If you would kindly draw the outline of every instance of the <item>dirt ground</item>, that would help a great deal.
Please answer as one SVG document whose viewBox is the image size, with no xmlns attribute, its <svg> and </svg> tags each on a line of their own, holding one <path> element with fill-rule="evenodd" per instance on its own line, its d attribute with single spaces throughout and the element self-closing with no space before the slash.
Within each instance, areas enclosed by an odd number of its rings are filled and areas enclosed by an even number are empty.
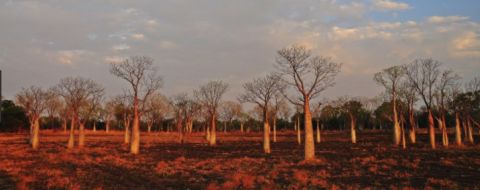
<svg viewBox="0 0 480 190">
<path fill-rule="evenodd" d="M 86 146 L 82 149 L 66 150 L 67 136 L 64 132 L 41 132 L 41 142 L 39 150 L 33 150 L 28 146 L 26 134 L 0 134 L 0 189 L 306 189 L 355 189 L 372 187 L 376 189 L 405 188 L 423 189 L 427 188 L 462 189 L 467 188 L 476 189 L 480 188 L 480 145 L 467 145 L 463 147 L 452 145 L 447 149 L 438 144 L 438 150 L 429 149 L 426 135 L 418 135 L 419 142 L 405 150 L 391 146 L 391 132 L 383 131 L 363 131 L 358 134 L 358 142 L 354 145 L 349 142 L 349 131 L 338 132 L 328 131 L 322 134 L 322 143 L 316 145 L 317 161 L 310 163 L 303 163 L 303 145 L 297 145 L 294 132 L 280 132 L 278 142 L 272 144 L 272 154 L 267 156 L 262 153 L 261 133 L 251 133 L 247 134 L 219 132 L 217 147 L 208 147 L 202 133 L 188 135 L 186 144 L 178 144 L 176 133 L 142 133 L 141 154 L 135 156 L 128 153 L 128 146 L 123 144 L 123 133 L 119 132 L 106 133 L 102 131 L 88 132 Z M 451 143 L 455 137 L 451 136 Z"/>
</svg>

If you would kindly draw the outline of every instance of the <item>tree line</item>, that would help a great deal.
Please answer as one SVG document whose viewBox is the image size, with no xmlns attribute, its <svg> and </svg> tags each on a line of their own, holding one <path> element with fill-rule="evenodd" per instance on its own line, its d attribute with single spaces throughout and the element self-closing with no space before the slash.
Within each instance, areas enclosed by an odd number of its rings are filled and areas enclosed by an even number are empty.
<svg viewBox="0 0 480 190">
<path fill-rule="evenodd" d="M 464 141 L 473 142 L 474 129 L 479 127 L 480 111 L 480 77 L 462 85 L 461 77 L 450 69 L 444 69 L 441 63 L 433 59 L 417 59 L 410 63 L 386 68 L 375 74 L 372 80 L 385 88 L 385 92 L 374 98 L 345 96 L 332 100 L 315 100 L 326 90 L 335 85 L 335 78 L 340 71 L 342 63 L 334 62 L 331 58 L 315 55 L 304 46 L 294 45 L 277 51 L 276 62 L 276 71 L 243 84 L 244 92 L 236 97 L 236 101 L 224 101 L 223 97 L 229 88 L 228 84 L 220 80 L 210 81 L 189 93 L 181 93 L 168 98 L 160 92 L 163 81 L 156 68 L 153 59 L 145 56 L 132 56 L 120 62 L 111 63 L 110 72 L 113 76 L 124 81 L 127 87 L 122 94 L 107 98 L 104 87 L 95 81 L 81 77 L 69 77 L 61 79 L 58 84 L 48 89 L 32 86 L 21 90 L 15 97 L 15 102 L 6 100 L 2 101 L 2 125 L 4 129 L 10 129 L 15 126 L 29 126 L 30 143 L 33 149 L 39 148 L 39 128 L 62 128 L 68 135 L 67 149 L 85 146 L 85 129 L 87 125 L 94 131 L 101 127 L 107 133 L 113 129 L 124 130 L 124 143 L 129 145 L 131 154 L 140 154 L 141 131 L 151 132 L 151 130 L 176 132 L 180 143 L 184 143 L 185 134 L 196 132 L 204 133 L 206 142 L 211 146 L 217 145 L 217 132 L 238 131 L 242 133 L 251 130 L 263 131 L 263 149 L 265 154 L 270 154 L 272 142 L 277 142 L 277 129 L 295 130 L 298 143 L 304 145 L 304 159 L 310 160 L 315 158 L 315 143 L 321 143 L 321 130 L 338 129 L 350 130 L 352 143 L 357 143 L 357 130 L 366 129 L 391 129 L 393 145 L 407 147 L 407 135 L 410 143 L 416 143 L 416 128 L 427 127 L 431 148 L 436 149 L 435 130 L 439 130 L 442 137 L 442 146 L 449 146 L 448 127 L 453 128 L 457 145 L 462 146 Z M 243 106 L 246 102 L 253 104 L 254 108 L 249 111 L 244 111 Z M 74 136 L 78 129 L 78 137 Z"/>
</svg>

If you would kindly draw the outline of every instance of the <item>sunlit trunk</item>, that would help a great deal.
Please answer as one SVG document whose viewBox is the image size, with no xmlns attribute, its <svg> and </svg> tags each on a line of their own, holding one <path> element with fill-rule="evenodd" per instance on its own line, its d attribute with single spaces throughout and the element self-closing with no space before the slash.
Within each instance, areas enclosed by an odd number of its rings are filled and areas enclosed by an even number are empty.
<svg viewBox="0 0 480 190">
<path fill-rule="evenodd" d="M 409 124 L 410 122 L 409 136 L 411 143 L 414 144 L 416 143 L 416 124 L 414 116 L 413 108 L 411 106 L 409 109 Z"/>
<path fill-rule="evenodd" d="M 74 139 L 75 127 L 76 119 L 77 117 L 75 112 L 74 112 L 72 117 L 71 119 L 71 123 L 69 137 L 68 141 L 67 148 L 70 149 L 74 148 L 74 144 L 75 138 Z"/>
<path fill-rule="evenodd" d="M 140 121 L 138 107 L 138 103 L 135 103 L 134 108 L 134 115 L 132 128 L 132 132 L 130 152 L 133 154 L 137 154 L 139 153 L 140 141 Z"/>
<path fill-rule="evenodd" d="M 79 125 L 80 123 L 79 128 L 79 140 L 78 145 L 80 148 L 84 147 L 85 141 L 85 129 L 84 131 L 85 126 L 85 122 L 80 122 Z"/>
<path fill-rule="evenodd" d="M 270 149 L 270 128 L 268 120 L 268 111 L 265 109 L 267 109 L 265 106 L 263 113 L 263 127 L 264 125 L 263 134 L 263 145 L 264 153 L 269 154 L 270 154 L 271 150 Z"/>
<path fill-rule="evenodd" d="M 94 121 L 93 124 L 93 132 L 96 132 L 96 121 Z"/>
<path fill-rule="evenodd" d="M 355 127 L 356 121 L 354 120 L 356 120 L 354 116 L 352 115 L 354 114 L 348 114 L 350 115 L 350 119 L 351 133 L 351 140 L 353 144 L 356 144 L 356 125 Z"/>
<path fill-rule="evenodd" d="M 212 113 L 211 115 L 210 126 L 210 138 L 209 145 L 211 146 L 215 146 L 216 144 L 216 113 Z"/>
<path fill-rule="evenodd" d="M 401 131 L 398 119 L 398 115 L 397 111 L 395 89 L 393 91 L 393 100 L 392 98 L 393 104 L 393 114 L 394 130 L 393 128 L 394 135 L 394 144 L 396 145 L 400 145 L 401 138 L 400 129 Z"/>
<path fill-rule="evenodd" d="M 304 116 L 305 144 L 305 160 L 310 160 L 315 159 L 315 146 L 313 133 L 312 120 L 311 114 L 310 107 L 309 97 L 305 97 L 304 100 Z"/>
<path fill-rule="evenodd" d="M 456 144 L 460 146 L 462 146 L 463 145 L 462 140 L 462 136 L 460 127 L 460 123 L 459 114 L 457 113 L 455 113 L 455 130 Z"/>
<path fill-rule="evenodd" d="M 468 137 L 469 142 L 473 144 L 474 143 L 473 132 L 473 128 L 470 120 L 468 118 L 467 120 L 466 124 L 467 122 Z"/>
<path fill-rule="evenodd" d="M 436 149 L 435 136 L 435 132 L 433 115 L 432 114 L 431 109 L 428 109 L 428 116 L 429 130 L 429 134 L 431 147 L 432 149 Z"/>
<path fill-rule="evenodd" d="M 276 117 L 274 117 L 273 120 L 273 142 L 277 142 L 277 137 L 276 122 Z"/>
<path fill-rule="evenodd" d="M 210 139 L 210 132 L 209 125 L 205 124 L 205 132 L 206 130 L 205 135 L 206 139 L 209 143 Z"/>
<path fill-rule="evenodd" d="M 244 133 L 244 122 L 241 122 L 240 125 L 240 129 L 241 133 Z"/>
<path fill-rule="evenodd" d="M 124 144 L 129 144 L 130 142 L 130 123 L 129 119 L 125 119 L 124 122 Z"/>
<path fill-rule="evenodd" d="M 34 119 L 33 132 L 32 138 L 31 142 L 32 146 L 33 149 L 37 149 L 39 145 L 39 133 L 40 127 L 39 123 L 39 119 L 38 117 Z"/>
</svg>

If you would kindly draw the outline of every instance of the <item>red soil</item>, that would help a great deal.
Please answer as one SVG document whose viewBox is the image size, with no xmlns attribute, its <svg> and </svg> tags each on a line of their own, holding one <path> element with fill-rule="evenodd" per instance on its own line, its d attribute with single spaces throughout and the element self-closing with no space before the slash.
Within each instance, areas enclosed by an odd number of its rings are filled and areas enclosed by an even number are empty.
<svg viewBox="0 0 480 190">
<path fill-rule="evenodd" d="M 349 141 L 349 132 L 324 132 L 321 144 L 316 145 L 317 160 L 310 162 L 303 162 L 303 146 L 297 145 L 294 132 L 279 132 L 279 142 L 272 144 L 272 154 L 267 156 L 262 153 L 261 133 L 242 134 L 238 133 L 224 134 L 220 131 L 216 148 L 207 146 L 202 134 L 189 135 L 185 144 L 177 143 L 176 133 L 142 133 L 142 143 L 140 156 L 128 154 L 128 146 L 122 144 L 124 135 L 120 132 L 105 133 L 101 131 L 87 133 L 86 146 L 82 149 L 77 148 L 70 150 L 66 149 L 67 135 L 61 132 L 47 132 L 41 133 L 41 141 L 39 150 L 32 150 L 28 145 L 27 134 L 0 134 L 0 189 L 188 189 L 293 189 L 314 188 L 343 189 L 374 188 L 389 189 L 394 187 L 419 189 L 430 188 L 445 188 L 449 189 L 480 188 L 480 145 L 469 145 L 458 147 L 452 145 L 448 148 L 429 149 L 427 135 L 418 135 L 419 143 L 405 150 L 391 146 L 390 132 L 366 131 L 358 133 L 358 142 L 353 146 Z"/>
</svg>

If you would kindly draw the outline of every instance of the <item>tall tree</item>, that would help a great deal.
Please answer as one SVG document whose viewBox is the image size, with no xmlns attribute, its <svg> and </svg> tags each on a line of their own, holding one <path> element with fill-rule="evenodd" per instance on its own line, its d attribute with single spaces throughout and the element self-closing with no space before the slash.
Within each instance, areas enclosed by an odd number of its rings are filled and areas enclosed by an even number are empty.
<svg viewBox="0 0 480 190">
<path fill-rule="evenodd" d="M 30 125 L 30 142 L 33 149 L 37 149 L 39 144 L 40 117 L 45 110 L 47 106 L 46 107 L 46 102 L 49 98 L 49 93 L 48 93 L 39 87 L 31 86 L 32 87 L 22 89 L 16 96 L 16 101 L 24 110 L 28 118 Z"/>
<path fill-rule="evenodd" d="M 415 117 L 415 110 L 414 108 L 415 104 L 418 100 L 418 98 L 416 90 L 414 86 L 409 79 L 405 79 L 403 80 L 402 80 L 399 86 L 398 93 L 399 98 L 401 102 L 405 102 L 407 105 L 408 110 L 407 111 L 408 116 L 409 132 L 410 143 L 415 144 L 416 142 L 416 128 L 417 123 Z"/>
<path fill-rule="evenodd" d="M 310 160 L 315 158 L 315 147 L 313 135 L 312 120 L 310 105 L 310 101 L 328 88 L 334 85 L 334 79 L 340 70 L 341 64 L 334 62 L 329 58 L 318 56 L 312 56 L 310 51 L 303 46 L 293 45 L 293 46 L 282 49 L 277 52 L 278 54 L 276 61 L 280 71 L 283 75 L 284 81 L 297 92 L 296 98 L 291 98 L 285 93 L 285 97 L 292 103 L 303 107 L 304 115 L 305 141 L 305 150 L 304 154 L 305 160 Z"/>
<path fill-rule="evenodd" d="M 209 116 L 210 123 L 209 126 L 210 135 L 209 136 L 209 146 L 216 146 L 216 123 L 217 111 L 220 102 L 223 95 L 228 89 L 228 84 L 221 81 L 211 81 L 206 84 L 201 86 L 198 90 L 194 91 L 195 96 L 201 104 L 206 110 Z"/>
<path fill-rule="evenodd" d="M 447 105 L 448 93 L 451 88 L 457 84 L 459 79 L 460 81 L 460 77 L 451 70 L 446 70 L 441 73 L 441 74 L 438 82 L 436 86 L 436 93 L 437 105 L 439 112 L 439 118 L 438 116 L 437 120 L 439 123 L 440 129 L 442 133 L 442 145 L 446 147 L 450 144 L 449 143 L 447 129 L 446 117 L 447 113 Z"/>
<path fill-rule="evenodd" d="M 406 66 L 406 74 L 409 79 L 424 103 L 428 113 L 429 133 L 431 147 L 434 149 L 436 148 L 435 137 L 434 120 L 432 110 L 432 106 L 435 93 L 435 86 L 438 82 L 440 73 L 440 62 L 429 58 L 425 59 L 416 59 L 410 64 Z"/>
<path fill-rule="evenodd" d="M 393 118 L 394 128 L 393 132 L 394 142 L 395 145 L 400 145 L 401 136 L 400 131 L 399 119 L 398 116 L 396 103 L 397 95 L 397 89 L 400 82 L 401 78 L 405 73 L 405 68 L 401 66 L 394 66 L 383 70 L 383 71 L 379 72 L 374 75 L 374 80 L 385 87 L 387 91 L 387 93 L 391 93 L 391 101 L 393 105 Z"/>
<path fill-rule="evenodd" d="M 117 63 L 112 63 L 111 66 L 110 72 L 114 75 L 122 79 L 126 80 L 129 84 L 131 88 L 129 92 L 133 103 L 133 117 L 132 136 L 132 140 L 130 148 L 130 152 L 133 154 L 138 154 L 140 150 L 140 121 L 142 112 L 145 107 L 145 102 L 147 102 L 151 95 L 158 91 L 162 86 L 162 81 L 161 77 L 157 75 L 157 71 L 153 64 L 153 59 L 148 57 L 142 56 L 133 56 L 127 59 L 126 59 L 121 62 Z"/>
<path fill-rule="evenodd" d="M 262 109 L 263 131 L 263 145 L 264 153 L 269 154 L 271 153 L 270 140 L 270 134 L 269 113 L 271 112 L 269 109 L 269 104 L 271 100 L 276 94 L 280 92 L 281 88 L 280 79 L 278 75 L 274 74 L 270 74 L 263 78 L 257 78 L 250 82 L 245 83 L 243 86 L 245 91 L 239 98 L 240 102 L 245 102 L 254 103 Z"/>
<path fill-rule="evenodd" d="M 70 149 L 74 147 L 74 139 L 75 127 L 79 120 L 79 113 L 81 106 L 85 104 L 89 100 L 93 98 L 96 94 L 103 93 L 104 90 L 102 86 L 90 79 L 86 79 L 81 77 L 72 78 L 74 77 L 66 77 L 68 78 L 61 79 L 59 83 L 55 88 L 56 92 L 62 97 L 66 103 L 70 108 L 71 113 L 70 133 L 67 147 Z"/>
</svg>

